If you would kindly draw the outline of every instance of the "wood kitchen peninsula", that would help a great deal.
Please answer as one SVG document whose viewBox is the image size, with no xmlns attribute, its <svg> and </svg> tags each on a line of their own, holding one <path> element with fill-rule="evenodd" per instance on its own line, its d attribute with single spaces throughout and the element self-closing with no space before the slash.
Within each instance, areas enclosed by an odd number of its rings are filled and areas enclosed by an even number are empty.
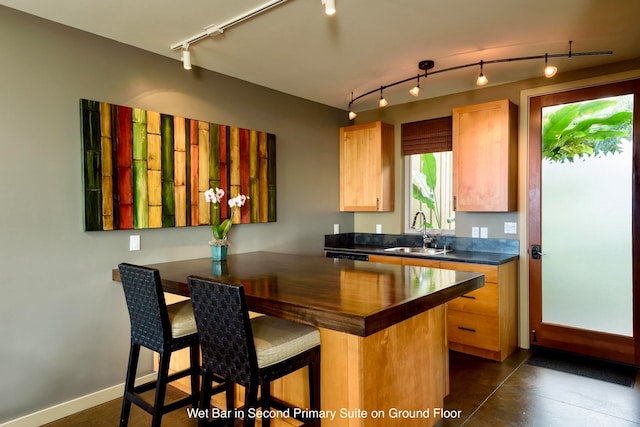
<svg viewBox="0 0 640 427">
<path fill-rule="evenodd" d="M 254 252 L 230 255 L 226 263 L 216 263 L 207 258 L 148 265 L 159 270 L 166 292 L 188 296 L 187 276 L 194 275 L 244 285 L 249 308 L 253 311 L 318 326 L 321 333 L 321 407 L 328 414 L 335 414 L 333 419 L 323 418 L 323 425 L 342 426 L 431 426 L 439 420 L 444 397 L 448 392 L 448 361 L 445 302 L 483 286 L 483 274 L 419 267 L 379 264 L 349 260 L 336 260 L 318 256 Z M 302 406 L 307 406 L 306 372 L 300 371 L 271 386 L 275 395 Z M 118 269 L 113 269 L 113 279 L 119 281 Z"/>
</svg>

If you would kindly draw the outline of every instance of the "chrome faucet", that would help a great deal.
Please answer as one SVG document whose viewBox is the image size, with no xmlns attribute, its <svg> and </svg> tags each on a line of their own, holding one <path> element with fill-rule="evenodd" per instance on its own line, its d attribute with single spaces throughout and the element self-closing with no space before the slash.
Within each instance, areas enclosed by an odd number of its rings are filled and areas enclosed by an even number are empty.
<svg viewBox="0 0 640 427">
<path fill-rule="evenodd" d="M 414 217 L 411 228 L 414 229 L 416 228 L 416 223 L 418 216 L 422 216 L 422 247 L 427 248 L 432 241 L 432 236 L 427 233 L 427 223 L 426 216 L 423 211 L 417 211 Z"/>
</svg>

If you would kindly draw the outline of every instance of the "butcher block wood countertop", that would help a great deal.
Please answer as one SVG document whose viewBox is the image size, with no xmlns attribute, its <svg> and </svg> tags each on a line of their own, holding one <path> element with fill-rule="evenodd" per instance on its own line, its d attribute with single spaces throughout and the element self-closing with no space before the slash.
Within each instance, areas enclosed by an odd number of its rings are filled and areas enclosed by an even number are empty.
<svg viewBox="0 0 640 427">
<path fill-rule="evenodd" d="M 197 276 L 223 282 L 243 284 L 250 310 L 341 332 L 366 337 L 473 290 L 484 286 L 484 278 L 482 274 L 418 267 L 369 263 L 364 261 L 336 260 L 319 256 L 261 252 L 228 255 L 227 262 L 215 262 L 208 258 L 186 260 L 147 265 L 158 269 L 166 292 L 188 296 L 187 276 Z M 120 281 L 118 269 L 112 271 L 113 280 Z"/>
</svg>

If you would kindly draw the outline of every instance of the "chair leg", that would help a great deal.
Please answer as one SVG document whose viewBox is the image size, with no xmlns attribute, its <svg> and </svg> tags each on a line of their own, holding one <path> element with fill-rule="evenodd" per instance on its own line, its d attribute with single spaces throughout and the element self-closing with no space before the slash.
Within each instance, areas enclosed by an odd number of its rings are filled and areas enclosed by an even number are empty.
<svg viewBox="0 0 640 427">
<path fill-rule="evenodd" d="M 200 348 L 198 343 L 190 345 L 190 358 L 191 380 L 191 389 L 192 405 L 195 409 L 198 405 L 199 399 L 199 389 L 200 371 L 199 360 Z"/>
<path fill-rule="evenodd" d="M 257 384 L 251 383 L 245 387 L 245 409 L 243 427 L 255 427 L 255 417 L 250 417 L 249 414 L 250 410 L 257 408 L 258 404 L 257 394 L 258 390 Z"/>
<path fill-rule="evenodd" d="M 260 400 L 262 404 L 261 409 L 263 410 L 263 414 L 270 410 L 270 383 L 268 382 L 261 385 L 261 396 Z M 270 417 L 262 417 L 262 427 L 270 427 Z"/>
<path fill-rule="evenodd" d="M 309 380 L 310 402 L 310 409 L 319 411 L 321 407 L 320 397 L 320 352 L 318 349 L 317 355 L 314 361 L 309 365 L 308 370 Z M 321 423 L 321 419 L 319 417 L 314 420 L 313 426 L 320 427 Z"/>
<path fill-rule="evenodd" d="M 165 399 L 170 359 L 171 352 L 167 350 L 160 354 L 159 366 L 158 371 L 158 376 L 156 384 L 155 398 L 152 422 L 152 427 L 161 427 L 161 421 L 164 410 L 164 403 Z"/>
<path fill-rule="evenodd" d="M 207 411 L 207 415 L 211 407 L 210 403 L 212 390 L 212 380 L 213 376 L 210 371 L 204 370 L 202 374 L 202 389 L 200 393 L 200 398 L 199 409 Z M 204 427 L 208 425 L 209 419 L 208 415 L 206 418 L 200 418 L 198 421 L 198 427 Z"/>
<path fill-rule="evenodd" d="M 229 427 L 233 427 L 235 423 L 235 386 L 233 382 L 225 380 L 225 389 L 226 405 L 226 409 L 231 415 L 228 425 Z"/>
<path fill-rule="evenodd" d="M 131 406 L 131 401 L 127 398 L 127 393 L 133 393 L 135 383 L 135 379 L 140 350 L 140 345 L 132 343 L 130 349 L 129 359 L 125 383 L 125 387 L 121 412 L 120 427 L 127 427 Z"/>
</svg>

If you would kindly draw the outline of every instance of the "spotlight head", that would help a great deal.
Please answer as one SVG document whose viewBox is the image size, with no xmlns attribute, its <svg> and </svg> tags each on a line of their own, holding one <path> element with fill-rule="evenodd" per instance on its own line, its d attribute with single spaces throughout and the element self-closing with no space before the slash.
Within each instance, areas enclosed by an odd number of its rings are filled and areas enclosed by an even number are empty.
<svg viewBox="0 0 640 427">
<path fill-rule="evenodd" d="M 550 78 L 556 75 L 557 71 L 557 67 L 548 64 L 548 54 L 545 54 L 545 63 L 544 74 L 546 78 Z"/>
<path fill-rule="evenodd" d="M 479 66 L 480 64 L 480 72 L 478 77 L 476 81 L 476 85 L 479 86 L 483 86 L 487 84 L 488 83 L 488 79 L 486 77 L 483 73 L 483 68 L 484 62 L 485 61 L 481 60 Z"/>
<path fill-rule="evenodd" d="M 191 70 L 192 68 L 191 62 L 190 51 L 186 49 L 182 51 L 182 58 L 183 66 L 185 70 Z"/>
<path fill-rule="evenodd" d="M 556 75 L 557 71 L 557 67 L 553 66 L 547 65 L 544 70 L 544 74 L 546 78 L 550 78 Z"/>
<path fill-rule="evenodd" d="M 325 13 L 330 16 L 334 15 L 336 13 L 335 0 L 322 0 L 322 3 L 325 7 Z"/>
<path fill-rule="evenodd" d="M 478 77 L 476 81 L 476 85 L 479 86 L 483 86 L 487 84 L 488 82 L 488 80 L 486 76 L 481 72 Z"/>
<path fill-rule="evenodd" d="M 350 111 L 349 110 L 348 115 L 349 120 L 353 120 L 357 117 L 357 113 L 353 112 L 354 111 Z"/>
</svg>

